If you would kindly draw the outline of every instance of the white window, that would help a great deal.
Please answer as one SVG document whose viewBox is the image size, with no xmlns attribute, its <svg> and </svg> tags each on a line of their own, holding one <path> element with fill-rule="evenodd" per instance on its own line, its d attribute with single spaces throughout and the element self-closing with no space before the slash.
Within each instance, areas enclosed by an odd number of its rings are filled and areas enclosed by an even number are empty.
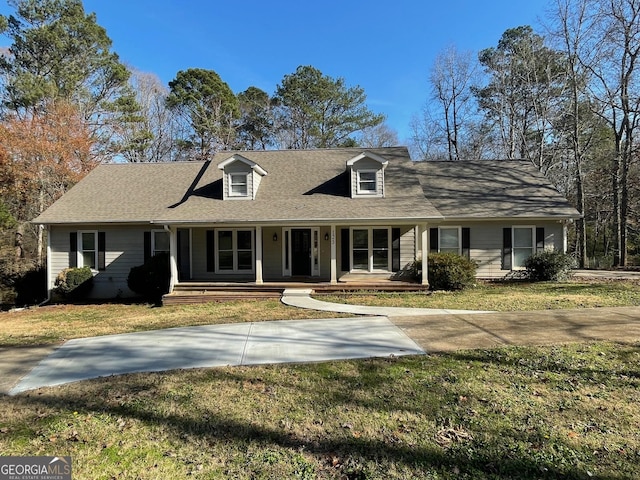
<svg viewBox="0 0 640 480">
<path fill-rule="evenodd" d="M 389 228 L 370 228 L 354 228 L 351 230 L 352 240 L 352 270 L 372 272 L 379 271 L 390 271 L 391 232 Z"/>
<path fill-rule="evenodd" d="M 524 262 L 534 253 L 535 241 L 535 228 L 530 226 L 524 227 L 513 227 L 512 232 L 513 230 L 513 268 L 524 268 Z"/>
<path fill-rule="evenodd" d="M 373 194 L 377 193 L 377 170 L 357 170 L 357 194 Z"/>
<path fill-rule="evenodd" d="M 254 259 L 254 246 L 253 242 L 254 236 L 252 230 L 232 229 L 234 230 L 216 230 L 216 246 L 217 250 L 216 261 L 216 270 L 225 273 L 250 273 L 254 271 L 255 260 Z"/>
<path fill-rule="evenodd" d="M 244 173 L 230 173 L 228 179 L 229 177 L 229 195 L 236 197 L 246 197 L 248 194 L 248 175 Z"/>
<path fill-rule="evenodd" d="M 460 227 L 439 227 L 439 252 L 448 253 L 452 253 L 461 254 L 461 231 Z"/>
<path fill-rule="evenodd" d="M 152 233 L 151 255 L 154 256 L 160 253 L 170 254 L 170 240 L 169 233 L 165 230 L 153 230 Z"/>
<path fill-rule="evenodd" d="M 89 267 L 93 270 L 97 270 L 98 244 L 98 235 L 97 231 L 80 231 L 78 234 L 78 267 Z"/>
</svg>

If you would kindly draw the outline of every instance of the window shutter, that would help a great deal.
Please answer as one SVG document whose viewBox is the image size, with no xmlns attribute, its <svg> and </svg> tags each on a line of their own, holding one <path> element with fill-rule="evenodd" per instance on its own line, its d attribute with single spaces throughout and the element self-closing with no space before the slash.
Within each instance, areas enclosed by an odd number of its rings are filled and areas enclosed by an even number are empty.
<svg viewBox="0 0 640 480">
<path fill-rule="evenodd" d="M 470 259 L 470 228 L 466 227 L 461 228 L 462 233 L 462 237 L 461 241 L 462 245 L 462 255 L 469 259 Z"/>
<path fill-rule="evenodd" d="M 512 270 L 512 233 L 511 228 L 507 227 L 508 228 L 503 228 L 503 239 L 502 262 L 502 270 Z"/>
<path fill-rule="evenodd" d="M 396 272 L 400 271 L 400 228 L 392 228 L 392 271 Z"/>
<path fill-rule="evenodd" d="M 350 243 L 350 230 L 347 228 L 343 228 L 341 231 L 341 271 L 350 271 L 350 250 L 351 252 Z"/>
<path fill-rule="evenodd" d="M 536 253 L 539 253 L 545 250 L 545 230 L 543 227 L 539 227 L 537 228 L 536 229 Z"/>
<path fill-rule="evenodd" d="M 438 252 L 439 250 L 439 232 L 438 228 L 430 228 L 429 237 L 429 250 L 432 252 Z"/>
<path fill-rule="evenodd" d="M 98 263 L 97 267 L 99 271 L 106 270 L 106 236 L 105 232 L 98 232 Z"/>
<path fill-rule="evenodd" d="M 69 268 L 77 268 L 77 232 L 70 232 L 69 256 Z"/>
<path fill-rule="evenodd" d="M 151 232 L 149 231 L 145 231 L 144 234 L 144 263 L 145 263 L 150 259 L 152 255 L 151 248 Z"/>
<path fill-rule="evenodd" d="M 215 230 L 206 230 L 206 272 L 215 272 Z"/>
</svg>

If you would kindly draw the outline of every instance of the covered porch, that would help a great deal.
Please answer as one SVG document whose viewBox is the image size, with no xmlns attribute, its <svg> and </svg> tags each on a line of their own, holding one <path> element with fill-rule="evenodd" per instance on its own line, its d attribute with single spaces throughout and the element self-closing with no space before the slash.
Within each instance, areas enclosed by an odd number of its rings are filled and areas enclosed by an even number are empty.
<svg viewBox="0 0 640 480">
<path fill-rule="evenodd" d="M 243 298 L 260 298 L 279 297 L 285 288 L 309 288 L 317 293 L 326 292 L 367 290 L 388 291 L 427 290 L 428 278 L 424 269 L 420 279 L 410 278 L 408 269 L 416 259 L 427 258 L 428 246 L 428 225 L 333 225 L 257 225 L 253 226 L 225 225 L 192 226 L 184 225 L 166 225 L 158 231 L 165 240 L 155 239 L 154 246 L 166 242 L 170 260 L 171 281 L 169 294 L 165 296 L 165 304 Z"/>
</svg>

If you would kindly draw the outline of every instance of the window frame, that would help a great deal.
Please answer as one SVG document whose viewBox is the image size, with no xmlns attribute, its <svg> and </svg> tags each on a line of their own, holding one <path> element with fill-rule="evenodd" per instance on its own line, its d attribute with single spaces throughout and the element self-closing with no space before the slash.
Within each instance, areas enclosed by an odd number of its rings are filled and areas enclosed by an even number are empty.
<svg viewBox="0 0 640 480">
<path fill-rule="evenodd" d="M 362 226 L 364 227 L 350 227 L 350 272 L 382 273 L 388 273 L 392 272 L 392 258 L 393 236 L 391 227 L 370 226 L 370 227 Z M 355 248 L 354 237 L 354 231 L 364 230 L 367 231 L 367 269 L 355 268 L 354 255 Z M 374 230 L 383 230 L 387 232 L 387 243 L 386 247 L 374 247 Z M 375 251 L 387 251 L 387 266 L 383 269 L 375 267 L 374 256 Z M 364 248 L 358 246 L 357 251 L 364 251 Z"/>
<path fill-rule="evenodd" d="M 229 188 L 228 193 L 229 197 L 241 198 L 245 198 L 249 196 L 249 173 L 239 172 L 229 172 L 228 175 L 228 180 Z M 234 186 L 244 186 L 244 193 L 234 192 Z M 238 178 L 241 177 L 244 179 L 244 182 L 240 182 L 234 181 L 234 177 Z"/>
<path fill-rule="evenodd" d="M 454 253 L 461 255 L 462 253 L 462 226 L 448 226 L 444 227 L 438 227 L 438 253 L 444 252 L 445 253 L 449 252 Z M 443 251 L 442 244 L 442 230 L 457 230 L 457 246 L 455 252 L 453 251 L 453 247 L 446 247 Z"/>
<path fill-rule="evenodd" d="M 167 253 L 167 255 L 170 255 L 170 243 L 171 241 L 170 236 L 170 232 L 163 229 L 156 229 L 151 231 L 151 250 L 150 252 L 152 257 L 160 253 Z M 166 234 L 168 242 L 168 249 L 164 250 L 158 249 L 156 247 L 156 234 Z"/>
<path fill-rule="evenodd" d="M 98 259 L 99 252 L 99 247 L 98 230 L 79 230 L 77 233 L 77 266 L 80 268 L 87 266 L 94 272 L 98 272 L 99 258 Z M 94 238 L 94 250 L 85 250 L 83 247 L 83 238 L 84 234 L 92 234 Z M 85 265 L 84 258 L 84 252 L 90 252 L 93 251 L 94 260 L 93 262 L 93 266 L 89 265 Z"/>
<path fill-rule="evenodd" d="M 246 274 L 255 274 L 255 258 L 256 254 L 255 247 L 255 230 L 250 228 L 220 228 L 214 229 L 215 259 L 215 272 L 221 274 L 239 275 Z M 239 269 L 238 253 L 250 251 L 247 249 L 238 249 L 238 232 L 250 232 L 251 236 L 251 246 L 250 250 L 251 254 L 251 269 Z M 224 252 L 232 252 L 232 269 L 220 269 L 220 260 L 221 244 L 219 236 L 220 232 L 232 232 L 231 249 L 221 250 Z"/>
<path fill-rule="evenodd" d="M 526 258 L 530 257 L 531 255 L 535 254 L 537 246 L 536 243 L 536 225 L 515 225 L 511 227 L 512 244 L 511 247 L 511 260 L 512 264 L 511 266 L 512 270 L 524 270 L 526 266 L 522 265 L 518 265 L 516 262 L 516 249 L 521 251 L 526 249 L 530 251 L 529 255 Z M 520 247 L 516 246 L 516 229 L 521 230 L 527 229 L 531 231 L 531 247 Z"/>
<path fill-rule="evenodd" d="M 378 170 L 374 169 L 358 169 L 356 173 L 356 180 L 357 186 L 356 190 L 358 195 L 377 195 L 378 191 Z M 373 180 L 363 180 L 360 176 L 364 173 L 373 173 Z M 374 188 L 372 189 L 363 189 L 362 186 L 363 183 L 370 184 L 372 183 Z"/>
</svg>

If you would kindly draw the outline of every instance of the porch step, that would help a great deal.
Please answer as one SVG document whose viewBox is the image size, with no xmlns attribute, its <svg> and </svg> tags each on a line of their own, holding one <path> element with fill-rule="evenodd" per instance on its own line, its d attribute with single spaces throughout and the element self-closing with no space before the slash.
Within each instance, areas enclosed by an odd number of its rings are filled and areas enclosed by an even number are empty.
<svg viewBox="0 0 640 480">
<path fill-rule="evenodd" d="M 221 290 L 215 291 L 201 290 L 197 291 L 182 289 L 163 296 L 163 305 L 178 305 L 204 303 L 212 303 L 237 300 L 250 300 L 281 299 L 281 291 L 235 290 Z"/>
</svg>

